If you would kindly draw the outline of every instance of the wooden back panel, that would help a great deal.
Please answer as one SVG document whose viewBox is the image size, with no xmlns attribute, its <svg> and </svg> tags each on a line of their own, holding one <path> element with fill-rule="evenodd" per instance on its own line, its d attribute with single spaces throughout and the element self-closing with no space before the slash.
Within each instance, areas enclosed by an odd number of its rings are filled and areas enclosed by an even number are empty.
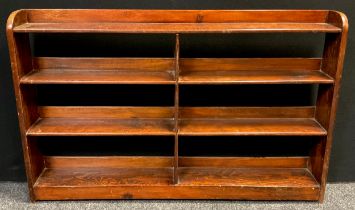
<svg viewBox="0 0 355 210">
<path fill-rule="evenodd" d="M 44 22 L 61 22 L 65 23 L 70 22 L 101 22 L 144 23 L 192 23 L 196 22 L 205 23 L 222 23 L 245 22 L 278 22 L 293 23 L 291 22 L 313 23 L 317 22 L 321 23 L 325 23 L 327 20 L 328 11 L 324 10 L 294 10 L 290 11 L 280 10 L 246 10 L 242 11 L 230 10 L 128 10 L 112 10 L 108 9 L 102 10 L 74 9 L 70 10 L 63 10 L 59 9 L 55 10 L 37 10 L 26 10 L 27 16 L 27 21 L 35 23 Z"/>
</svg>

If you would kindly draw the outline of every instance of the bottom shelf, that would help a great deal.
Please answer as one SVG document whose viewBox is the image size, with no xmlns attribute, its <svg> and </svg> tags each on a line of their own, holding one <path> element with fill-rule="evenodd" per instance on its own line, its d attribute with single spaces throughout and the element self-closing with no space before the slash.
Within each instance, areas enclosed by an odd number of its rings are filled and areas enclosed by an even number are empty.
<svg viewBox="0 0 355 210">
<path fill-rule="evenodd" d="M 113 168 L 103 167 L 81 168 L 73 168 L 46 168 L 40 176 L 34 186 L 34 195 L 37 200 L 60 200 L 83 199 L 231 199 L 254 200 L 317 200 L 319 196 L 319 185 L 307 168 L 217 168 L 195 167 L 187 167 L 179 168 L 179 184 L 173 185 L 172 180 L 173 170 L 171 167 L 161 168 Z"/>
</svg>

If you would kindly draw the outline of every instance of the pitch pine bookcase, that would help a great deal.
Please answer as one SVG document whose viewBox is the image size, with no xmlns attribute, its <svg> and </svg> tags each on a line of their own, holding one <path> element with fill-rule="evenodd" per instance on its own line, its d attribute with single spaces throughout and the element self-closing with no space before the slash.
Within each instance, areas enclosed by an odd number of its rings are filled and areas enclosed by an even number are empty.
<svg viewBox="0 0 355 210">
<path fill-rule="evenodd" d="M 7 23 L 7 34 L 25 164 L 31 200 L 112 199 L 232 199 L 255 200 L 312 200 L 322 202 L 324 198 L 333 131 L 344 58 L 348 28 L 347 17 L 340 12 L 320 10 L 95 10 L 29 9 L 12 12 Z M 322 58 L 188 58 L 180 55 L 181 37 L 185 34 L 197 34 L 201 36 L 211 33 L 215 34 L 226 33 L 325 33 L 325 41 Z M 32 56 L 30 35 L 39 33 L 54 34 L 143 34 L 169 34 L 174 37 L 174 55 L 169 58 L 105 57 L 50 57 Z M 179 102 L 184 93 L 180 90 L 186 85 L 201 86 L 285 85 L 290 84 L 300 86 L 313 84 L 318 86 L 315 106 L 189 106 L 181 106 Z M 36 89 L 40 85 L 51 86 L 56 85 L 77 87 L 75 85 L 98 86 L 113 85 L 146 86 L 157 85 L 162 88 L 170 87 L 174 90 L 171 97 L 175 100 L 171 106 L 44 106 L 38 104 L 39 96 Z M 133 137 L 138 136 L 148 141 L 164 136 L 171 138 L 173 155 L 167 156 L 121 156 L 117 155 L 107 156 L 88 155 L 66 156 L 46 155 L 38 148 L 38 139 L 67 138 L 73 141 L 77 138 Z M 204 138 L 215 137 L 215 141 L 228 135 L 235 141 L 244 141 L 250 137 L 270 139 L 282 136 L 291 140 L 313 139 L 316 143 L 306 152 L 307 156 L 253 157 L 183 156 L 179 154 L 180 149 L 179 140 L 188 137 L 193 142 L 195 137 L 201 139 L 198 143 L 202 145 Z"/>
</svg>

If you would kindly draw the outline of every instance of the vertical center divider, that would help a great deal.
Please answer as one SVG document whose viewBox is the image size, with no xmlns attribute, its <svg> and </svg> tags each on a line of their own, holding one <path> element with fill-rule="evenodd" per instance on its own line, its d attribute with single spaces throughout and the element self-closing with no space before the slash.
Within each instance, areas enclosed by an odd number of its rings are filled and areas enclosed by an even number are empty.
<svg viewBox="0 0 355 210">
<path fill-rule="evenodd" d="M 174 149 L 174 161 L 173 180 L 174 184 L 178 184 L 179 180 L 178 179 L 178 168 L 179 162 L 178 164 L 179 156 L 178 152 L 179 144 L 178 138 L 179 126 L 179 86 L 178 82 L 179 78 L 179 65 L 180 47 L 179 43 L 180 39 L 179 38 L 179 34 L 176 34 L 175 53 L 174 52 L 175 62 L 175 90 L 174 109 L 175 107 L 174 113 L 175 129 L 174 127 L 175 132 Z"/>
</svg>

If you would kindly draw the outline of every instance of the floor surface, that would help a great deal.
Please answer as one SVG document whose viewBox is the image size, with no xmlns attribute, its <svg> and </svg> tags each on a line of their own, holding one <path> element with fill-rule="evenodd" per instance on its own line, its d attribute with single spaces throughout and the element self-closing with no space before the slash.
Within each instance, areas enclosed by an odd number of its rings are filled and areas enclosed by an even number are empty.
<svg viewBox="0 0 355 210">
<path fill-rule="evenodd" d="M 324 203 L 320 204 L 316 202 L 288 202 L 242 201 L 226 201 L 184 200 L 126 200 L 104 201 L 74 201 L 66 202 L 62 201 L 50 202 L 43 202 L 30 203 L 27 196 L 27 188 L 25 183 L 0 182 L 0 209 L 9 210 L 15 210 L 30 209 L 37 210 L 52 209 L 67 210 L 84 209 L 89 210 L 93 209 L 97 210 L 116 209 L 125 209 L 129 210 L 142 209 L 146 209 L 153 210 L 157 209 L 166 210 L 170 209 L 179 210 L 203 210 L 212 209 L 216 210 L 223 209 L 239 210 L 250 209 L 254 210 L 258 209 L 263 210 L 274 209 L 289 210 L 316 210 L 320 209 L 333 210 L 355 210 L 355 183 L 328 184 L 327 187 L 326 199 Z"/>
</svg>

